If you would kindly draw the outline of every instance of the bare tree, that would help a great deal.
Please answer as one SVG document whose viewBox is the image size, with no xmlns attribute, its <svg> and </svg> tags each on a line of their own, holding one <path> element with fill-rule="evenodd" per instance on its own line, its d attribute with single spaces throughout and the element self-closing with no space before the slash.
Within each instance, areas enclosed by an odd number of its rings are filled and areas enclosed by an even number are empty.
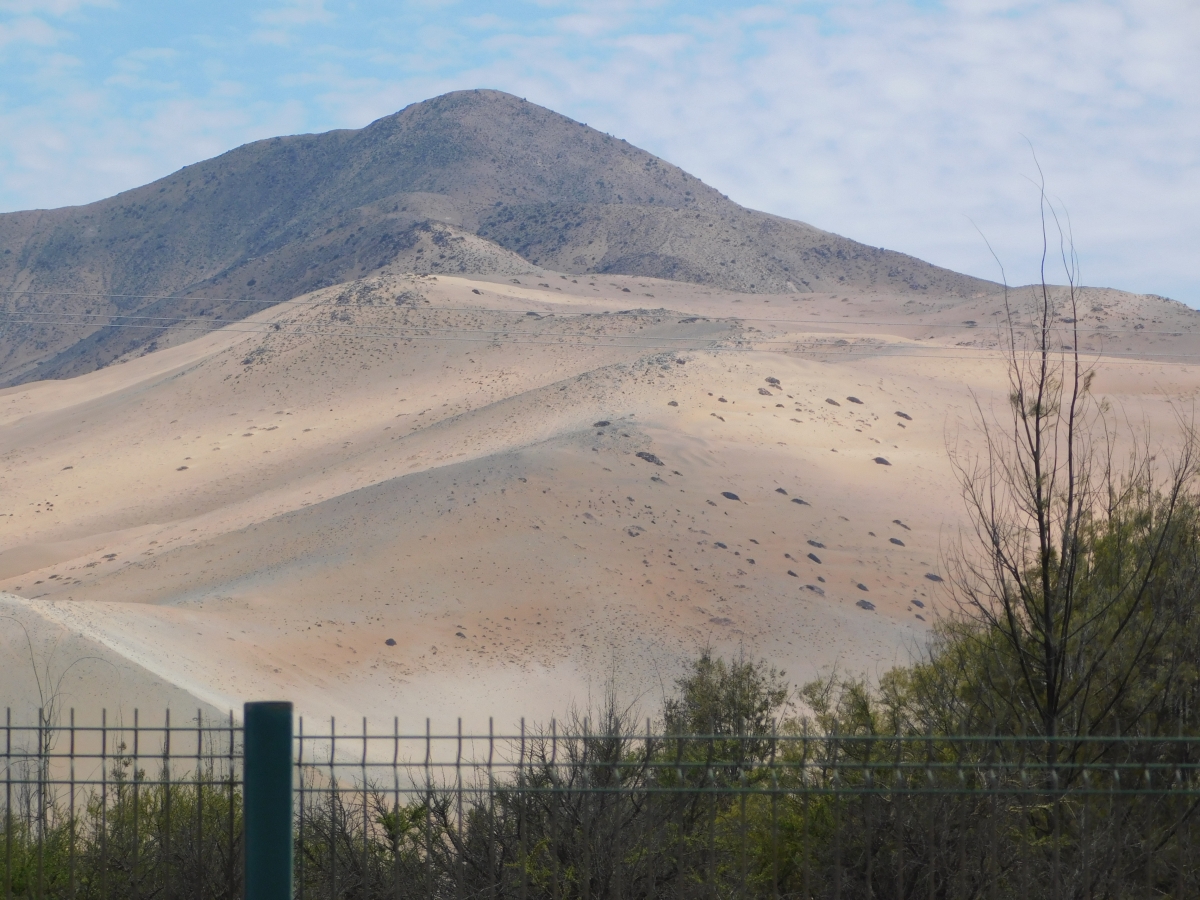
<svg viewBox="0 0 1200 900">
<path fill-rule="evenodd" d="M 988 716 L 1002 727 L 1054 739 L 1140 728 L 1161 697 L 1146 692 L 1147 684 L 1162 684 L 1181 660 L 1172 650 L 1173 632 L 1192 612 L 1197 581 L 1195 511 L 1191 487 L 1198 463 L 1194 430 L 1181 420 L 1182 441 L 1165 463 L 1152 454 L 1148 436 L 1117 427 L 1112 411 L 1092 395 L 1094 364 L 1084 360 L 1080 346 L 1078 262 L 1066 218 L 1047 197 L 1043 178 L 1039 184 L 1042 233 L 1041 280 L 1026 314 L 1013 310 L 1006 277 L 1004 293 L 1008 385 L 1007 414 L 989 415 L 977 398 L 976 409 L 985 440 L 981 454 L 950 453 L 973 526 L 952 554 L 949 568 L 960 637 L 968 636 L 971 646 L 965 664 L 978 684 L 975 717 Z M 1054 289 L 1046 279 L 1054 235 L 1067 285 Z M 1059 752 L 1052 740 L 1046 748 L 1052 762 Z"/>
</svg>

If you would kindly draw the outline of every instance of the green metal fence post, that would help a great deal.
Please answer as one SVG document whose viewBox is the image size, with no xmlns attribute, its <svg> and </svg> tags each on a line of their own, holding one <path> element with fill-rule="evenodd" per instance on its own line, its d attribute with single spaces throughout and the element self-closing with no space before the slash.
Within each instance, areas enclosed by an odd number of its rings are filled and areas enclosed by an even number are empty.
<svg viewBox="0 0 1200 900">
<path fill-rule="evenodd" d="M 244 705 L 245 900 L 292 900 L 293 864 L 292 704 L 288 702 L 251 702 Z"/>
</svg>

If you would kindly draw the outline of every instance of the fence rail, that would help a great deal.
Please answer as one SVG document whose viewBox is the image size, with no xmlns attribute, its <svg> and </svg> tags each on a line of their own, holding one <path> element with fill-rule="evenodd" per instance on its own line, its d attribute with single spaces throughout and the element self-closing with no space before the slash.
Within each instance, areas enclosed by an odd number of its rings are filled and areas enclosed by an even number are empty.
<svg viewBox="0 0 1200 900">
<path fill-rule="evenodd" d="M 1200 738 L 1091 737 L 1075 739 L 964 735 L 664 735 L 623 722 L 552 724 L 511 734 L 402 733 L 397 719 L 384 729 L 297 720 L 281 764 L 285 805 L 290 781 L 292 827 L 287 856 L 297 898 L 494 898 L 498 900 L 650 900 L 654 898 L 858 898 L 944 900 L 975 898 L 1179 898 L 1200 896 L 1193 835 L 1200 799 Z M 136 711 L 131 722 L 65 723 L 4 724 L 3 898 L 230 898 L 263 895 L 253 882 L 255 818 L 254 741 L 235 719 L 148 722 Z"/>
</svg>

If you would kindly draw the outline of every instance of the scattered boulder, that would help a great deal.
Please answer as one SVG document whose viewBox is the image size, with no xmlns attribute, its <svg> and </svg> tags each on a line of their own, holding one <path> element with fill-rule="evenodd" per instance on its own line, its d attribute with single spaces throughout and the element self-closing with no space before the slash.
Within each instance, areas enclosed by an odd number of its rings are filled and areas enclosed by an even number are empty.
<svg viewBox="0 0 1200 900">
<path fill-rule="evenodd" d="M 714 542 L 714 546 L 715 546 L 722 549 L 727 549 L 727 545 L 725 543 L 717 541 L 718 542 Z"/>
<path fill-rule="evenodd" d="M 806 584 L 804 588 L 821 596 L 825 595 L 824 589 L 816 585 L 810 584 Z"/>
<path fill-rule="evenodd" d="M 630 537 L 635 538 L 645 531 L 642 527 L 634 525 L 627 528 L 626 532 Z"/>
<path fill-rule="evenodd" d="M 786 496 L 788 492 L 784 489 L 780 487 L 775 489 L 776 493 L 778 493 Z"/>
<path fill-rule="evenodd" d="M 905 546 L 904 542 L 897 538 L 889 538 L 889 542 L 893 544 L 901 547 Z"/>
<path fill-rule="evenodd" d="M 900 411 L 896 411 L 895 415 L 905 420 L 912 421 L 912 417 L 908 414 L 904 412 Z"/>
<path fill-rule="evenodd" d="M 862 405 L 863 401 L 855 396 L 849 396 L 845 399 L 850 402 L 855 404 Z"/>
<path fill-rule="evenodd" d="M 920 608 L 924 608 L 924 603 L 919 600 L 915 599 L 911 601 L 912 605 Z"/>
<path fill-rule="evenodd" d="M 397 641 L 393 638 L 389 638 L 385 641 L 385 645 L 390 647 L 392 646 L 396 646 Z"/>
<path fill-rule="evenodd" d="M 811 552 L 807 554 L 807 558 L 818 564 L 821 564 L 821 559 Z"/>
<path fill-rule="evenodd" d="M 904 523 L 900 519 L 892 520 L 892 524 L 895 524 L 903 528 L 907 531 L 911 531 L 911 528 Z"/>
<path fill-rule="evenodd" d="M 825 403 L 835 406 L 840 406 L 840 403 L 835 400 L 831 398 L 826 398 Z"/>
<path fill-rule="evenodd" d="M 787 574 L 793 577 L 800 577 L 795 572 L 791 570 L 787 570 Z"/>
<path fill-rule="evenodd" d="M 592 427 L 597 428 L 602 428 L 611 425 L 611 422 L 607 420 L 601 420 L 594 423 Z"/>
<path fill-rule="evenodd" d="M 472 289 L 472 293 L 478 295 L 482 295 L 481 291 L 477 289 Z"/>
<path fill-rule="evenodd" d="M 657 466 L 664 466 L 665 464 L 655 455 L 646 451 L 639 451 L 635 455 L 641 459 Z"/>
<path fill-rule="evenodd" d="M 455 633 L 456 637 L 465 639 L 465 635 L 462 631 L 458 631 Z"/>
<path fill-rule="evenodd" d="M 780 380 L 774 377 L 767 377 L 765 380 L 766 383 L 779 388 L 781 384 Z"/>
<path fill-rule="evenodd" d="M 673 407 L 678 407 L 678 404 L 679 405 L 677 401 L 671 400 L 673 401 L 669 401 L 667 405 Z"/>
<path fill-rule="evenodd" d="M 807 544 L 816 548 L 825 549 L 825 545 L 818 541 L 809 539 L 807 542 Z"/>
<path fill-rule="evenodd" d="M 943 582 L 944 579 L 940 576 L 934 573 L 926 573 L 924 577 L 929 580 L 933 582 Z"/>
<path fill-rule="evenodd" d="M 866 592 L 869 591 L 868 587 L 862 583 L 857 583 L 856 586 L 859 590 Z"/>
<path fill-rule="evenodd" d="M 879 457 L 875 457 L 873 461 L 877 464 L 886 466 L 890 466 L 891 464 L 887 459 L 881 456 L 877 456 Z"/>
<path fill-rule="evenodd" d="M 734 624 L 733 620 L 727 617 L 713 617 L 708 621 L 712 624 L 726 626 Z"/>
<path fill-rule="evenodd" d="M 179 466 L 181 467 L 177 467 L 176 471 L 183 471 L 188 470 L 189 467 L 185 466 Z"/>
<path fill-rule="evenodd" d="M 802 505 L 810 505 L 804 500 L 800 498 L 792 498 L 791 502 Z"/>
<path fill-rule="evenodd" d="M 727 403 L 727 399 L 722 396 L 718 398 L 718 402 Z"/>
<path fill-rule="evenodd" d="M 769 397 L 774 395 L 768 389 L 762 387 L 758 388 L 758 394 Z"/>
<path fill-rule="evenodd" d="M 732 492 L 727 491 L 722 492 L 722 496 L 727 499 L 735 501 L 740 501 L 740 497 L 736 494 Z"/>
<path fill-rule="evenodd" d="M 867 611 L 875 611 L 875 605 L 871 602 L 864 599 L 861 599 L 856 602 L 856 606 L 863 609 Z"/>
</svg>

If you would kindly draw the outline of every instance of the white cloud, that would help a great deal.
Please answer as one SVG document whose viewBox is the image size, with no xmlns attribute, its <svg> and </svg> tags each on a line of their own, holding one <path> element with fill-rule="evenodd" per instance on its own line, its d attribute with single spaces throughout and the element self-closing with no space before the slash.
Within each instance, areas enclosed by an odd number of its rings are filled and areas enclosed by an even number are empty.
<svg viewBox="0 0 1200 900">
<path fill-rule="evenodd" d="M 41 19 L 32 17 L 24 17 L 7 22 L 0 22 L 0 50 L 9 45 L 21 43 L 39 46 L 50 46 L 58 42 L 61 37 L 61 33 Z"/>
<path fill-rule="evenodd" d="M 113 0 L 0 0 L 0 13 L 5 13 L 62 16 L 88 6 L 113 8 L 116 4 Z"/>
<path fill-rule="evenodd" d="M 325 8 L 325 0 L 290 0 L 282 6 L 256 14 L 254 18 L 258 21 L 268 25 L 285 26 L 300 26 L 330 23 L 334 15 Z"/>
</svg>

